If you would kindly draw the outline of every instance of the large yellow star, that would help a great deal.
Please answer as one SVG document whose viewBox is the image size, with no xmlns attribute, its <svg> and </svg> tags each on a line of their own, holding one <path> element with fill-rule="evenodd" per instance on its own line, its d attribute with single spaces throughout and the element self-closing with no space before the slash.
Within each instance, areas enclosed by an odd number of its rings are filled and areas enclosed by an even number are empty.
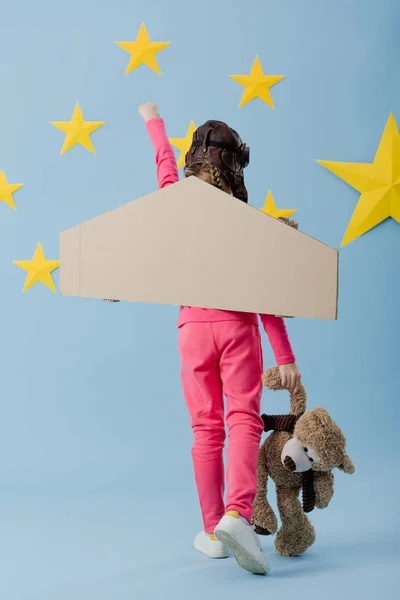
<svg viewBox="0 0 400 600">
<path fill-rule="evenodd" d="M 400 223 L 400 136 L 393 113 L 391 113 L 388 120 L 373 161 L 372 163 L 353 163 L 326 161 L 316 161 L 361 193 L 358 203 L 352 216 L 341 245 L 343 247 L 390 217 Z"/>
<path fill-rule="evenodd" d="M 15 210 L 16 206 L 13 197 L 13 193 L 20 189 L 24 184 L 9 184 L 4 171 L 0 171 L 0 202 L 4 202 Z"/>
<path fill-rule="evenodd" d="M 117 42 L 115 43 L 132 55 L 127 68 L 125 74 L 129 73 L 139 66 L 143 64 L 147 66 L 158 74 L 160 74 L 160 70 L 156 58 L 156 54 L 170 45 L 170 42 L 151 42 L 145 25 L 143 22 L 142 24 L 135 42 Z"/>
<path fill-rule="evenodd" d="M 261 211 L 270 216 L 276 219 L 283 218 L 288 218 L 297 212 L 297 209 L 278 209 L 275 204 L 271 191 L 269 191 L 263 208 Z"/>
<path fill-rule="evenodd" d="M 187 153 L 192 143 L 193 135 L 196 130 L 196 128 L 193 120 L 191 120 L 185 138 L 169 138 L 169 142 L 176 148 L 180 151 L 180 155 L 177 164 L 178 169 L 185 165 L 185 161 L 186 153 Z"/>
<path fill-rule="evenodd" d="M 105 122 L 85 122 L 79 103 L 77 103 L 74 110 L 71 120 L 67 122 L 51 122 L 52 125 L 66 134 L 65 140 L 61 150 L 61 154 L 71 149 L 74 145 L 79 144 L 89 151 L 95 154 L 95 151 L 90 136 L 94 131 L 103 126 Z"/>
<path fill-rule="evenodd" d="M 284 78 L 284 76 L 265 75 L 262 68 L 258 55 L 256 57 L 249 75 L 229 75 L 233 80 L 245 87 L 245 90 L 238 108 L 240 108 L 249 102 L 256 98 L 259 98 L 273 108 L 275 108 L 270 91 L 270 88 Z"/>
<path fill-rule="evenodd" d="M 39 242 L 36 248 L 33 259 L 29 261 L 13 261 L 14 264 L 28 273 L 23 290 L 24 292 L 36 283 L 41 282 L 55 292 L 57 291 L 51 274 L 54 270 L 58 269 L 60 264 L 60 260 L 46 260 L 41 243 Z"/>
</svg>

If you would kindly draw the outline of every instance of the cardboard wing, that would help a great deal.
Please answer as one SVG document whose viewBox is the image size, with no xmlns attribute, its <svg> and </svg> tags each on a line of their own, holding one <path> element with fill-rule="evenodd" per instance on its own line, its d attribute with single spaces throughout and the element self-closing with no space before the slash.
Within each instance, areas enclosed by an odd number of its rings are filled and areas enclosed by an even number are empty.
<svg viewBox="0 0 400 600">
<path fill-rule="evenodd" d="M 60 291 L 63 295 L 175 305 L 335 320 L 337 316 L 338 277 L 338 255 L 337 251 L 194 177 L 190 177 L 120 207 L 61 233 L 60 248 Z"/>
</svg>

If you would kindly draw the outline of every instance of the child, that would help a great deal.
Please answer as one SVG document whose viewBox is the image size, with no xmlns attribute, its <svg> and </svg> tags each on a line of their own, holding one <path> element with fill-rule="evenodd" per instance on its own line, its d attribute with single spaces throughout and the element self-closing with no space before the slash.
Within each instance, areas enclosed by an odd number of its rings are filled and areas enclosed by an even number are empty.
<svg viewBox="0 0 400 600">
<path fill-rule="evenodd" d="M 182 383 L 185 400 L 190 414 L 194 437 L 192 453 L 196 482 L 205 530 L 195 537 L 194 548 L 211 558 L 225 558 L 232 552 L 240 566 L 250 572 L 266 575 L 269 571 L 268 563 L 252 525 L 253 505 L 257 487 L 257 460 L 263 425 L 260 415 L 261 407 L 263 358 L 257 314 L 190 307 L 181 307 L 178 325 Z M 186 157 L 185 176 L 194 175 L 247 203 L 247 191 L 244 184 L 243 169 L 248 163 L 249 151 L 236 132 L 223 123 L 209 120 L 194 133 L 192 145 Z M 140 106 L 139 111 L 144 120 L 156 153 L 157 177 L 160 189 L 179 180 L 175 156 L 156 104 L 148 103 Z M 299 388 L 300 378 L 283 319 L 270 315 L 260 315 L 281 372 L 284 387 L 294 392 Z M 228 429 L 227 499 L 224 504 L 224 476 L 223 453 L 225 439 L 224 394 L 227 400 L 226 422 Z"/>
</svg>

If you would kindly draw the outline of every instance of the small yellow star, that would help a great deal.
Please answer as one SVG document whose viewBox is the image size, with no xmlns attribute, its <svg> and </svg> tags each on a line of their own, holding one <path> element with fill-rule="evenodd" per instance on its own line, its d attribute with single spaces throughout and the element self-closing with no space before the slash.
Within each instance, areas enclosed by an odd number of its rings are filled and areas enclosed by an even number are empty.
<svg viewBox="0 0 400 600">
<path fill-rule="evenodd" d="M 23 184 L 9 184 L 4 171 L 0 171 L 0 202 L 4 202 L 8 205 L 15 210 L 16 206 L 13 198 L 13 194 L 23 186 Z"/>
<path fill-rule="evenodd" d="M 29 261 L 13 261 L 14 264 L 28 273 L 23 290 L 24 292 L 36 283 L 41 282 L 55 292 L 57 291 L 51 274 L 54 270 L 58 269 L 60 264 L 60 260 L 46 260 L 41 243 L 39 242 L 36 248 L 33 259 Z"/>
<path fill-rule="evenodd" d="M 394 116 L 391 112 L 372 163 L 358 163 L 338 162 L 318 160 L 317 162 L 342 179 L 356 190 L 361 193 L 358 203 L 352 216 L 340 247 L 342 247 L 364 234 L 390 217 L 400 223 L 400 136 Z"/>
<path fill-rule="evenodd" d="M 77 103 L 74 110 L 71 120 L 67 122 L 51 122 L 52 125 L 66 134 L 65 140 L 61 150 L 61 154 L 71 149 L 74 145 L 79 144 L 95 155 L 95 151 L 90 136 L 94 131 L 103 126 L 105 122 L 85 122 L 79 103 Z"/>
<path fill-rule="evenodd" d="M 185 158 L 188 151 L 192 143 L 193 139 L 193 135 L 196 130 L 196 128 L 193 120 L 191 120 L 185 138 L 169 138 L 169 142 L 176 148 L 180 151 L 180 155 L 177 164 L 178 169 L 185 165 Z"/>
<path fill-rule="evenodd" d="M 270 88 L 283 79 L 286 76 L 281 76 L 265 75 L 262 68 L 258 55 L 256 57 L 249 75 L 229 75 L 233 80 L 242 85 L 245 89 L 239 107 L 240 108 L 257 97 L 275 109 L 272 98 L 270 91 Z"/>
<path fill-rule="evenodd" d="M 132 55 L 125 73 L 128 74 L 139 66 L 143 64 L 147 66 L 158 74 L 160 74 L 160 70 L 156 58 L 156 54 L 170 45 L 170 42 L 151 42 L 145 25 L 143 22 L 142 24 L 135 42 L 116 42 L 116 44 Z"/>
<path fill-rule="evenodd" d="M 261 211 L 270 216 L 276 219 L 283 218 L 288 218 L 297 212 L 297 209 L 277 209 L 271 191 L 269 191 L 263 208 Z"/>
</svg>

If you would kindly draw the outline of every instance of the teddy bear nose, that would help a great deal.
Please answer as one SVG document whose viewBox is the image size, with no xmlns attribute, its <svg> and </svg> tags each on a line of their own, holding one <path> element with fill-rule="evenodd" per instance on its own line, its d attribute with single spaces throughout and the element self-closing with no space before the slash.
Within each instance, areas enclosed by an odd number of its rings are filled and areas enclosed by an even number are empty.
<svg viewBox="0 0 400 600">
<path fill-rule="evenodd" d="M 290 456 L 286 456 L 283 462 L 285 468 L 292 472 L 294 472 L 296 468 L 296 465 L 292 458 Z"/>
</svg>

